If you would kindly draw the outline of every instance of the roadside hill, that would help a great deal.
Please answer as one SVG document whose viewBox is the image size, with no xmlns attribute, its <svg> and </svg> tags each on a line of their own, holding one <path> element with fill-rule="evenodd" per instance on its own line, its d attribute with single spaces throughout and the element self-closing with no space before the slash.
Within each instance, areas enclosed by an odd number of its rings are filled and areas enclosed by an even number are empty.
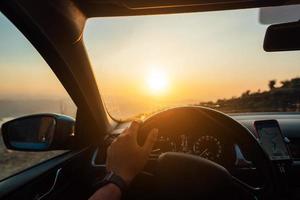
<svg viewBox="0 0 300 200">
<path fill-rule="evenodd" d="M 281 81 L 280 86 L 276 87 L 276 80 L 270 80 L 268 85 L 270 90 L 261 92 L 262 91 L 252 92 L 249 90 L 244 92 L 238 97 L 234 97 L 230 99 L 220 99 L 214 102 L 202 102 L 196 105 L 205 106 L 229 113 L 246 112 L 284 112 L 288 111 L 291 112 L 296 111 L 300 112 L 300 78 L 294 78 L 290 80 Z"/>
</svg>

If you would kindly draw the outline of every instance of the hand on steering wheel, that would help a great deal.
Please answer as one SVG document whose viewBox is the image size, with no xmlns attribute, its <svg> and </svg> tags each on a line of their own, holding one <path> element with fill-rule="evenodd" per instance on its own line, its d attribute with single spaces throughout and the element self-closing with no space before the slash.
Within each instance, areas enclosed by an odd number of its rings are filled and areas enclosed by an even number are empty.
<svg viewBox="0 0 300 200">
<path fill-rule="evenodd" d="M 152 129 L 149 134 L 143 146 L 140 146 L 137 142 L 137 137 L 141 122 L 135 121 L 131 123 L 130 127 L 124 130 L 123 133 L 118 136 L 111 144 L 108 148 L 107 152 L 107 156 L 106 165 L 108 171 L 111 171 L 123 178 L 124 181 L 129 185 L 132 180 L 138 173 L 142 171 L 148 159 L 150 153 L 155 142 L 157 138 L 158 133 L 158 129 Z"/>
</svg>

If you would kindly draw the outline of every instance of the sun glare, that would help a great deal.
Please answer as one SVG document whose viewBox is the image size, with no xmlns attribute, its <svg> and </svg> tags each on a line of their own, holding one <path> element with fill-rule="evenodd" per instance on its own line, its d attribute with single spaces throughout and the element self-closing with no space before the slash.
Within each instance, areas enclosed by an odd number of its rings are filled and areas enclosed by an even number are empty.
<svg viewBox="0 0 300 200">
<path fill-rule="evenodd" d="M 147 76 L 148 76 L 147 79 L 148 86 L 150 90 L 153 94 L 161 94 L 165 92 L 167 88 L 168 82 L 167 77 L 164 71 L 160 69 L 152 69 Z"/>
</svg>

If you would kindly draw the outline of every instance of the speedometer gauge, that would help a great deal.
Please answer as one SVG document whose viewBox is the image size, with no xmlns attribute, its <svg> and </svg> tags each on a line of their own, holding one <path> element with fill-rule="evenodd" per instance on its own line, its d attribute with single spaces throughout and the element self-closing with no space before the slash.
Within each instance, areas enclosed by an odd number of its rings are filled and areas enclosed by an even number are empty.
<svg viewBox="0 0 300 200">
<path fill-rule="evenodd" d="M 222 152 L 222 148 L 221 143 L 216 137 L 205 135 L 207 136 L 201 136 L 195 143 L 193 147 L 193 153 L 202 157 L 213 161 L 217 161 L 221 156 Z"/>
</svg>

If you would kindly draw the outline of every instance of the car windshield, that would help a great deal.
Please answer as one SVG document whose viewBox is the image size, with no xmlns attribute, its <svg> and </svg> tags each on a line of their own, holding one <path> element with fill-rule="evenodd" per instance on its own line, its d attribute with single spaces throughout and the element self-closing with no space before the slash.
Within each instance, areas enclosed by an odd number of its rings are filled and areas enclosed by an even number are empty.
<svg viewBox="0 0 300 200">
<path fill-rule="evenodd" d="M 269 112 L 295 112 L 300 110 L 300 86 L 299 69 L 300 65 L 299 52 L 295 51 L 283 52 L 264 52 L 263 47 L 264 36 L 268 25 L 259 22 L 259 9 L 236 10 L 179 14 L 166 15 L 98 18 L 90 19 L 87 23 L 84 34 L 84 40 L 98 84 L 99 89 L 108 112 L 115 118 L 124 120 L 135 116 L 148 114 L 168 107 L 187 105 L 200 105 L 210 107 L 228 113 Z"/>
</svg>

